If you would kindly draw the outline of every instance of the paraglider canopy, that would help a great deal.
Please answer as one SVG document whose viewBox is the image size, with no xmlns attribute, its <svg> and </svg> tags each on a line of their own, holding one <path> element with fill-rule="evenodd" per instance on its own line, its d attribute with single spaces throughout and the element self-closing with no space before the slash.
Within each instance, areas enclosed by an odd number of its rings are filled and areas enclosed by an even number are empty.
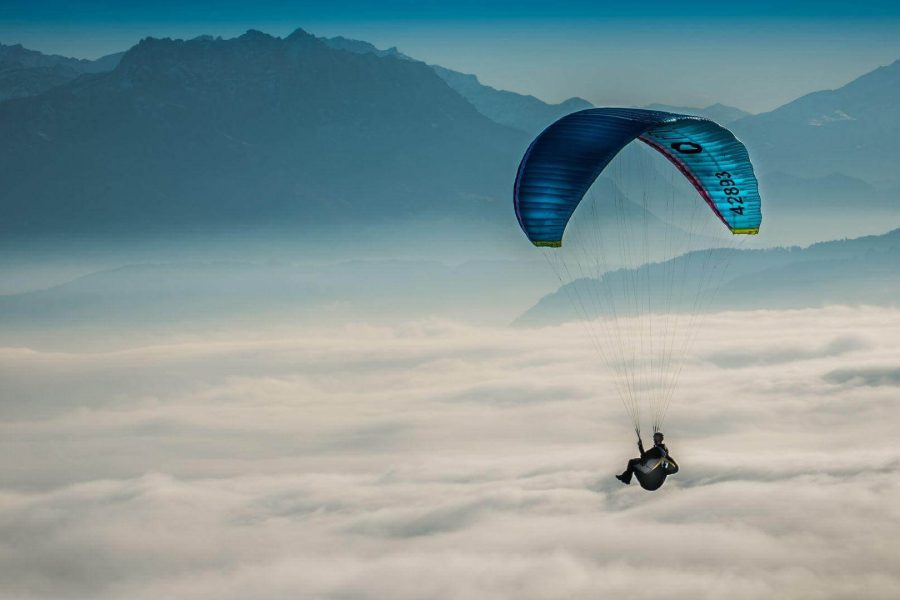
<svg viewBox="0 0 900 600">
<path fill-rule="evenodd" d="M 519 225 L 533 245 L 538 247 L 562 285 L 533 311 L 535 318 L 558 317 L 557 299 L 568 300 L 601 360 L 609 367 L 610 377 L 639 437 L 643 413 L 656 431 L 663 423 L 686 357 L 705 314 L 725 278 L 733 248 L 760 230 L 761 218 L 759 189 L 746 148 L 729 130 L 705 118 L 668 112 L 625 108 L 594 108 L 566 115 L 549 126 L 531 142 L 519 165 L 514 186 L 514 208 Z M 657 489 L 678 464 L 670 461 L 647 463 L 635 472 L 644 489 Z M 657 152 L 627 151 L 618 161 L 613 159 L 636 139 Z M 676 169 L 650 167 L 656 152 L 665 157 Z M 671 180 L 666 184 L 657 176 L 667 171 Z"/>
<path fill-rule="evenodd" d="M 746 148 L 728 130 L 705 118 L 659 111 L 621 108 L 597 108 L 580 111 L 563 117 L 544 130 L 531 144 L 520 163 L 515 183 L 514 204 L 520 226 L 535 246 L 560 247 L 567 223 L 588 189 L 619 151 L 636 138 L 666 156 L 693 185 L 722 223 L 734 234 L 757 234 L 761 222 L 760 201 L 756 181 Z"/>
</svg>

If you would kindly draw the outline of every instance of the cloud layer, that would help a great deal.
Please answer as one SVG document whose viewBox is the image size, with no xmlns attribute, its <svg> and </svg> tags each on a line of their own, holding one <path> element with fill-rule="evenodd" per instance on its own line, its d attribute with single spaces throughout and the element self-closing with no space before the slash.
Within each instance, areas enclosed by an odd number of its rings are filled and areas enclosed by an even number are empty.
<svg viewBox="0 0 900 600">
<path fill-rule="evenodd" d="M 622 486 L 611 477 L 634 452 L 632 434 L 607 372 L 576 325 L 537 330 L 488 329 L 437 321 L 258 334 L 226 334 L 102 352 L 60 352 L 0 347 L 3 425 L 0 434 L 0 598 L 208 598 L 537 599 L 618 597 L 649 598 L 894 598 L 900 595 L 899 450 L 893 442 L 900 420 L 896 388 L 900 310 L 832 308 L 821 310 L 717 314 L 709 319 L 688 362 L 666 428 L 669 445 L 683 469 L 656 494 Z"/>
</svg>

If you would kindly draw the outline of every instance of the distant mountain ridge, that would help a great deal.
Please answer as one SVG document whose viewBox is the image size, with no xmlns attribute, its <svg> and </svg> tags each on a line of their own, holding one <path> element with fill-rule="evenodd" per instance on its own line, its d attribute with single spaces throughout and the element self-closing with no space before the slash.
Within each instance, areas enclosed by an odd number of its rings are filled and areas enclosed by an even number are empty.
<svg viewBox="0 0 900 600">
<path fill-rule="evenodd" d="M 532 96 L 497 89 L 481 84 L 476 75 L 462 73 L 436 65 L 429 65 L 449 85 L 469 101 L 483 114 L 498 123 L 535 135 L 548 125 L 566 114 L 593 106 L 581 98 L 571 98 L 559 104 L 546 103 Z M 83 73 L 98 73 L 114 69 L 125 52 L 108 55 L 94 61 L 44 54 L 36 51 L 24 49 L 21 45 L 7 46 L 0 45 L 0 100 L 36 95 L 68 82 Z M 317 38 L 332 48 L 359 54 L 369 54 L 412 61 L 417 61 L 394 47 L 383 50 L 366 41 L 337 36 Z M 202 41 L 215 41 L 214 36 L 202 35 L 192 39 Z"/>
<path fill-rule="evenodd" d="M 900 59 L 889 65 L 878 68 L 835 90 L 825 90 L 808 94 L 770 112 L 746 117 L 730 124 L 739 137 L 752 148 L 751 156 L 764 172 L 780 171 L 801 178 L 819 177 L 839 173 L 887 188 L 900 184 L 900 149 L 896 142 L 900 129 Z"/>
<path fill-rule="evenodd" d="M 560 118 L 568 114 L 593 107 L 591 103 L 583 99 L 574 97 L 557 104 L 548 104 L 531 95 L 524 95 L 487 86 L 481 83 L 477 76 L 458 72 L 435 65 L 431 65 L 435 72 L 453 88 L 466 98 L 481 112 L 496 122 L 519 129 L 536 136 L 545 128 Z"/>
<path fill-rule="evenodd" d="M 545 127 L 567 114 L 592 107 L 592 104 L 580 98 L 571 98 L 559 104 L 546 103 L 531 95 L 525 95 L 503 90 L 499 90 L 481 83 L 476 75 L 462 73 L 437 65 L 429 65 L 447 84 L 470 102 L 484 115 L 498 123 L 512 127 L 533 135 L 540 133 Z M 370 53 L 379 56 L 390 56 L 404 60 L 416 60 L 399 51 L 395 46 L 384 51 L 367 42 L 339 37 L 321 39 L 332 47 L 358 53 Z"/>
<path fill-rule="evenodd" d="M 90 324 L 165 324 L 183 326 L 200 319 L 264 319 L 272 315 L 282 318 L 309 318 L 320 324 L 330 318 L 344 319 L 359 314 L 399 315 L 406 319 L 435 313 L 483 316 L 487 310 L 505 322 L 511 307 L 525 307 L 537 288 L 545 289 L 553 275 L 535 275 L 535 265 L 524 261 L 469 261 L 453 267 L 435 260 L 355 260 L 323 265 L 261 263 L 229 261 L 135 264 L 88 274 L 47 289 L 0 296 L 0 340 L 22 328 L 62 328 Z M 473 290 L 490 290 L 490 294 L 473 294 Z"/>
<path fill-rule="evenodd" d="M 708 118 L 720 124 L 725 125 L 737 120 L 751 115 L 752 114 L 739 108 L 718 103 L 702 108 L 684 107 L 662 104 L 651 104 L 644 107 L 651 110 L 655 110 L 700 116 Z"/>
<path fill-rule="evenodd" d="M 403 60 L 416 60 L 399 51 L 398 47 L 393 47 L 383 50 L 379 49 L 371 43 L 365 41 L 348 38 L 340 36 L 334 37 L 321 37 L 318 38 L 331 47 L 359 54 L 373 54 L 377 56 L 389 56 Z"/>
<path fill-rule="evenodd" d="M 437 311 L 458 316 L 491 313 L 494 318 L 509 319 L 509 310 L 518 310 L 556 280 L 543 260 L 470 261 L 456 266 L 428 260 L 347 261 L 319 266 L 231 261 L 138 264 L 97 272 L 42 290 L 0 296 L 0 331 L 8 340 L 24 327 L 60 328 L 123 323 L 180 326 L 204 319 L 313 318 L 319 323 L 330 318 L 345 319 L 358 313 L 418 317 Z M 769 250 L 720 250 L 731 253 L 728 278 L 708 310 L 744 310 L 817 307 L 833 304 L 897 305 L 900 292 L 900 229 L 883 235 L 821 243 L 805 248 L 781 248 Z M 553 325 L 570 319 L 575 315 L 567 292 L 561 288 L 542 298 L 516 321 L 519 326 Z M 610 278 L 642 276 L 658 266 L 648 265 L 635 270 L 612 272 Z M 579 286 L 582 298 L 603 281 L 583 279 L 568 285 Z"/>
<path fill-rule="evenodd" d="M 7 235 L 46 232 L 100 233 L 251 226 L 255 223 L 295 221 L 302 228 L 400 219 L 427 214 L 448 217 L 477 214 L 489 223 L 494 215 L 507 215 L 508 185 L 528 136 L 485 118 L 423 63 L 337 50 L 300 29 L 283 39 L 252 30 L 237 38 L 180 40 L 147 38 L 126 53 L 113 71 L 82 76 L 37 96 L 0 102 L 0 160 L 8 167 L 0 172 L 2 231 Z"/>
<path fill-rule="evenodd" d="M 820 307 L 831 304 L 870 305 L 900 305 L 900 228 L 882 235 L 817 243 L 805 248 L 779 248 L 764 250 L 746 250 L 723 249 L 714 251 L 710 264 L 728 264 L 724 282 L 708 310 L 737 310 Z M 521 315 L 516 322 L 522 325 L 545 325 L 571 320 L 574 315 L 570 300 L 570 292 L 575 289 L 581 297 L 605 297 L 604 286 L 614 290 L 625 288 L 622 278 L 642 281 L 661 282 L 662 262 L 608 273 L 597 279 L 581 279 L 569 283 L 543 298 L 533 307 Z M 708 276 L 697 269 L 698 261 L 693 261 L 691 269 L 681 267 L 690 257 L 684 255 L 667 262 L 675 264 L 677 272 L 686 274 L 682 283 L 688 291 L 699 289 L 694 278 Z M 651 293 L 662 294 L 664 289 L 651 286 Z"/>
<path fill-rule="evenodd" d="M 109 55 L 93 61 L 46 54 L 24 48 L 21 44 L 7 45 L 0 43 L 0 101 L 36 95 L 68 82 L 85 73 L 93 73 L 111 70 L 123 53 Z"/>
<path fill-rule="evenodd" d="M 204 35 L 192 40 L 146 40 L 128 52 L 91 61 L 49 56 L 17 46 L 0 46 L 0 94 L 4 73 L 11 73 L 16 97 L 0 103 L 0 187 L 1 231 L 8 235 L 158 232 L 250 227 L 264 222 L 352 230 L 356 227 L 437 215 L 446 229 L 473 222 L 516 235 L 507 204 L 516 165 L 532 137 L 559 116 L 591 106 L 578 98 L 556 105 L 481 84 L 477 77 L 417 61 L 394 48 L 382 50 L 367 42 L 340 37 L 318 38 L 300 30 L 282 40 L 254 30 L 231 41 Z M 813 93 L 770 113 L 740 117 L 729 125 L 749 147 L 764 197 L 764 228 L 773 243 L 805 242 L 847 234 L 856 235 L 898 223 L 900 200 L 900 155 L 893 142 L 900 118 L 895 101 L 900 67 L 894 62 L 837 90 Z M 657 169 L 640 148 L 628 147 L 618 161 L 627 180 L 616 182 L 627 192 L 667 198 L 672 186 L 667 164 Z M 699 114 L 724 122 L 744 111 L 718 104 L 702 109 L 657 105 L 652 107 Z M 834 155 L 846 134 L 847 145 Z"/>
</svg>

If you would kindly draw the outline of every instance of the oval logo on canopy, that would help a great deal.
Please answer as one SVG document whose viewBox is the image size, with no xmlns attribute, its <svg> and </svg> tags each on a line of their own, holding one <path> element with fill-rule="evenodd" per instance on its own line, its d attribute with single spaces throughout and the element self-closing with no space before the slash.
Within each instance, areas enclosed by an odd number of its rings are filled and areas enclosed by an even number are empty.
<svg viewBox="0 0 900 600">
<path fill-rule="evenodd" d="M 702 146 L 696 143 L 692 142 L 677 142 L 672 144 L 671 143 L 671 148 L 680 153 L 685 154 L 694 154 L 702 152 Z"/>
</svg>

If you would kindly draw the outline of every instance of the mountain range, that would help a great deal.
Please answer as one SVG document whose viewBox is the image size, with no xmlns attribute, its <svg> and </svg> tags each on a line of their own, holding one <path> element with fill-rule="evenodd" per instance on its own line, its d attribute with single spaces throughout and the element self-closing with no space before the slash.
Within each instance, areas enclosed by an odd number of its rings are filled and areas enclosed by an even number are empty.
<svg viewBox="0 0 900 600">
<path fill-rule="evenodd" d="M 532 261 L 475 260 L 453 265 L 431 260 L 356 260 L 317 264 L 235 261 L 189 261 L 132 264 L 87 274 L 49 288 L 0 296 L 0 343 L 16 345 L 19 336 L 42 331 L 55 335 L 83 328 L 170 327 L 183 332 L 201 323 L 249 320 L 256 322 L 310 322 L 320 325 L 331 320 L 386 318 L 418 319 L 439 316 L 505 323 L 514 312 L 524 310 L 556 281 L 539 256 Z"/>
<path fill-rule="evenodd" d="M 878 68 L 835 90 L 824 90 L 808 94 L 770 112 L 744 117 L 733 122 L 730 126 L 742 140 L 750 146 L 752 158 L 763 173 L 782 172 L 794 177 L 809 178 L 828 176 L 836 173 L 857 178 L 883 189 L 896 188 L 900 183 L 900 150 L 896 143 L 900 126 L 900 59 L 889 65 Z"/>
<path fill-rule="evenodd" d="M 10 45 L 0 44 L 0 100 L 33 96 L 68 82 L 82 74 L 109 71 L 115 67 L 124 52 L 105 56 L 96 60 L 77 59 L 55 55 L 47 55 L 40 52 L 24 48 L 20 44 Z"/>
<path fill-rule="evenodd" d="M 744 117 L 751 116 L 751 113 L 738 108 L 718 103 L 702 108 L 698 108 L 668 105 L 664 104 L 651 104 L 644 107 L 648 109 L 700 116 L 705 117 L 723 125 L 726 125 Z"/>
<path fill-rule="evenodd" d="M 648 282 L 646 288 L 638 287 L 637 292 L 663 299 L 669 291 L 666 278 L 661 273 L 677 273 L 679 278 L 677 287 L 688 291 L 684 306 L 671 305 L 673 309 L 690 311 L 696 308 L 691 291 L 718 289 L 705 306 L 707 310 L 783 309 L 817 307 L 837 304 L 860 305 L 898 305 L 900 299 L 900 228 L 886 234 L 818 243 L 804 248 L 796 247 L 752 250 L 718 249 L 699 258 L 689 253 L 661 263 L 650 263 L 634 269 L 622 269 L 606 273 L 599 278 L 586 278 L 570 281 L 554 292 L 543 297 L 531 308 L 520 316 L 517 322 L 524 325 L 546 325 L 571 320 L 575 314 L 571 302 L 572 297 L 614 299 L 612 303 L 587 305 L 584 310 L 593 318 L 613 309 L 614 303 L 620 317 L 622 308 L 632 305 L 645 306 L 641 300 L 615 303 L 616 296 L 628 287 L 628 282 Z M 721 285 L 706 288 L 712 267 L 725 270 Z"/>
<path fill-rule="evenodd" d="M 581 98 L 571 98 L 559 104 L 548 104 L 532 96 L 497 89 L 481 84 L 476 75 L 462 73 L 436 65 L 429 65 L 447 84 L 470 102 L 483 114 L 498 123 L 510 126 L 535 135 L 545 127 L 565 114 L 593 106 Z M 113 70 L 126 52 L 111 54 L 93 61 L 45 54 L 16 45 L 8 46 L 0 44 L 0 99 L 33 96 L 70 81 L 84 73 L 96 73 Z M 336 36 L 317 38 L 332 48 L 358 54 L 367 54 L 419 62 L 394 47 L 382 50 L 365 41 Z M 707 112 L 736 111 L 742 115 L 749 114 L 737 109 L 716 105 L 703 110 Z M 194 39 L 208 41 L 215 40 L 212 36 L 204 35 Z"/>
<path fill-rule="evenodd" d="M 454 218 L 480 213 L 489 221 L 507 213 L 497 200 L 508 195 L 509 175 L 528 140 L 526 134 L 486 118 L 423 63 L 338 50 L 300 29 L 282 40 L 254 30 L 230 40 L 200 38 L 189 41 L 147 38 L 124 54 L 113 71 L 83 75 L 39 95 L 0 102 L 0 158 L 6 167 L 0 173 L 1 234 L 9 236 L 64 232 L 91 235 L 124 235 L 141 232 L 242 228 L 263 224 L 294 222 L 298 233 L 317 227 L 344 227 L 416 217 Z"/>
<path fill-rule="evenodd" d="M 582 98 L 571 98 L 559 104 L 548 104 L 530 95 L 525 95 L 503 90 L 499 90 L 481 83 L 476 75 L 463 73 L 437 65 L 429 65 L 448 85 L 471 103 L 480 112 L 495 122 L 521 130 L 532 135 L 540 133 L 544 128 L 564 115 L 594 106 Z M 362 54 L 372 54 L 378 56 L 390 56 L 406 60 L 416 60 L 393 47 L 383 50 L 368 42 L 338 36 L 330 38 L 319 38 L 332 47 Z"/>
<path fill-rule="evenodd" d="M 203 36 L 189 41 L 148 38 L 126 52 L 91 61 L 44 55 L 18 46 L 0 46 L 0 92 L 8 98 L 0 104 L 0 212 L 0 234 L 7 240 L 49 235 L 99 238 L 277 228 L 298 239 L 328 230 L 336 240 L 357 237 L 362 230 L 404 232 L 409 221 L 434 223 L 433 240 L 519 238 L 508 204 L 515 167 L 533 135 L 559 116 L 591 105 L 577 97 L 557 105 L 483 85 L 476 77 L 418 61 L 393 48 L 381 50 L 366 42 L 339 37 L 319 38 L 299 30 L 281 40 L 254 30 L 232 40 Z M 768 113 L 753 115 L 718 103 L 702 109 L 657 105 L 653 107 L 703 115 L 727 123 L 748 146 L 764 191 L 764 231 L 770 244 L 805 242 L 896 226 L 900 186 L 894 142 L 899 124 L 900 62 L 877 69 L 839 89 L 813 93 Z M 625 167 L 625 180 L 616 182 L 625 194 L 668 195 L 671 179 L 664 165 L 647 170 Z M 622 161 L 649 166 L 646 149 L 628 149 Z"/>
<path fill-rule="evenodd" d="M 606 297 L 602 286 L 622 287 L 623 279 L 657 281 L 653 272 L 667 267 L 659 263 L 610 272 L 599 279 L 580 279 L 550 293 L 556 281 L 550 268 L 537 256 L 532 260 L 474 260 L 453 266 L 430 260 L 358 260 L 316 265 L 271 262 L 219 261 L 137 264 L 99 271 L 44 289 L 0 296 L 0 329 L 4 343 L 16 343 L 17 336 L 40 330 L 77 333 L 80 327 L 167 326 L 181 330 L 206 321 L 250 319 L 261 322 L 345 320 L 362 316 L 407 319 L 435 315 L 501 321 L 520 311 L 519 326 L 552 325 L 575 317 L 570 294 L 576 286 L 581 297 Z M 805 247 L 752 250 L 721 249 L 709 254 L 709 264 L 728 264 L 727 276 L 707 310 L 732 310 L 820 307 L 831 304 L 897 305 L 900 294 L 900 228 L 887 234 L 820 243 Z M 676 271 L 687 275 L 679 285 L 696 290 L 695 276 L 704 276 L 700 261 L 684 255 L 672 260 Z M 685 260 L 694 266 L 682 270 Z"/>
</svg>

